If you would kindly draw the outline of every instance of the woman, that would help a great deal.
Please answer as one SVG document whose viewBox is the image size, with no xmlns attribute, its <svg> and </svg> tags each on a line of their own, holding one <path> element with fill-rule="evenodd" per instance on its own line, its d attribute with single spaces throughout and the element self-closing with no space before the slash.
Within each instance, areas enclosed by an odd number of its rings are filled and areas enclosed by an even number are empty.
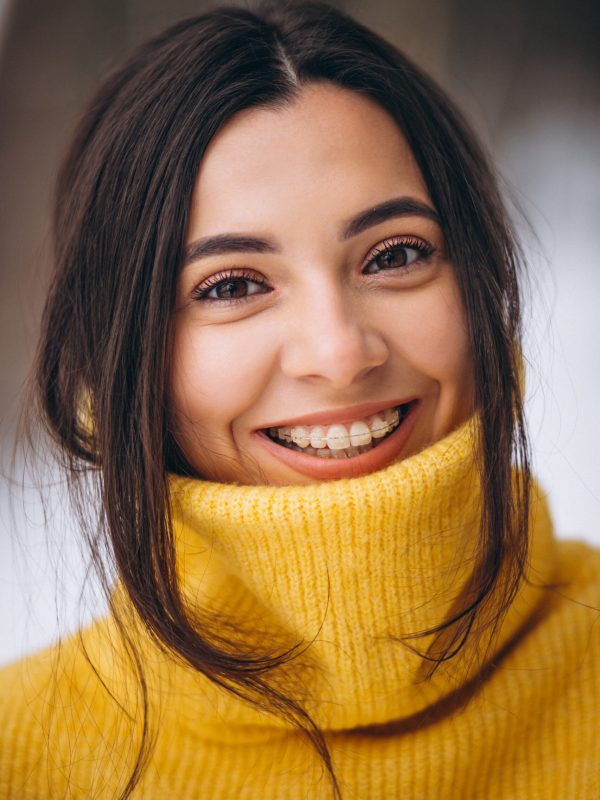
<svg viewBox="0 0 600 800">
<path fill-rule="evenodd" d="M 55 216 L 56 274 L 45 312 L 35 385 L 43 419 L 65 460 L 95 560 L 116 583 L 107 617 L 54 648 L 4 670 L 0 797 L 287 798 L 577 798 L 594 796 L 600 784 L 600 749 L 596 739 L 598 554 L 584 544 L 555 542 L 543 498 L 530 482 L 522 403 L 517 252 L 491 171 L 473 135 L 442 92 L 389 44 L 340 13 L 320 4 L 301 3 L 287 7 L 224 8 L 181 22 L 141 48 L 104 83 L 82 119 L 59 179 Z"/>
</svg>

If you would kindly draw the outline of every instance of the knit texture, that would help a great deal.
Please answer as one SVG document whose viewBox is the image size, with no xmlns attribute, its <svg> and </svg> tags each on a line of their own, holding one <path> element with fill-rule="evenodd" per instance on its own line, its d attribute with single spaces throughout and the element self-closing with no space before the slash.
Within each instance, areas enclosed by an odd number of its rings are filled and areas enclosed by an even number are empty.
<svg viewBox="0 0 600 800">
<path fill-rule="evenodd" d="M 210 619 L 240 653 L 274 655 L 299 645 L 295 658 L 272 673 L 272 684 L 297 698 L 324 732 L 344 800 L 431 799 L 562 800 L 600 797 L 600 625 L 600 553 L 582 542 L 556 542 L 542 493 L 534 486 L 528 575 L 493 642 L 481 637 L 426 680 L 423 660 L 408 644 L 425 651 L 432 638 L 405 639 L 442 622 L 456 605 L 471 571 L 479 534 L 480 499 L 471 422 L 420 454 L 362 478 L 295 487 L 236 486 L 176 478 L 171 479 L 179 573 L 188 602 L 201 620 Z M 0 799 L 25 800 L 52 798 L 117 798 L 127 782 L 141 736 L 141 698 L 135 673 L 111 615 L 71 638 L 0 671 Z M 133 618 L 129 629 L 146 673 L 153 749 L 135 798 L 300 800 L 332 797 L 331 783 L 313 748 L 291 723 L 243 702 L 160 650 Z M 117 592 L 117 601 L 126 610 L 128 601 Z"/>
</svg>

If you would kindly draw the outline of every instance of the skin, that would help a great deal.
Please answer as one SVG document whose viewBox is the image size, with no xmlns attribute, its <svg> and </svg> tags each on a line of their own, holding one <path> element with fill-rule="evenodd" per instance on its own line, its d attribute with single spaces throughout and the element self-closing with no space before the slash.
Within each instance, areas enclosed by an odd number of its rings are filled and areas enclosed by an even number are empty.
<svg viewBox="0 0 600 800">
<path fill-rule="evenodd" d="M 234 233 L 274 240 L 280 252 L 242 252 L 191 258 L 181 270 L 173 330 L 171 388 L 172 425 L 184 455 L 200 476 L 216 481 L 280 485 L 312 483 L 316 480 L 279 461 L 259 443 L 255 431 L 286 419 L 367 403 L 402 398 L 419 398 L 415 424 L 395 460 L 404 459 L 443 437 L 472 414 L 473 380 L 465 314 L 451 263 L 446 258 L 442 230 L 435 220 L 415 213 L 389 218 L 343 241 L 339 238 L 346 221 L 360 212 L 393 198 L 408 197 L 434 209 L 406 140 L 390 116 L 368 98 L 326 83 L 303 88 L 298 98 L 282 109 L 250 109 L 235 116 L 213 139 L 201 164 L 192 198 L 187 239 L 189 247 L 206 236 Z M 240 299 L 199 299 L 198 290 L 221 272 Z M 396 245 L 423 241 L 433 252 L 425 256 L 416 247 L 370 261 L 381 242 Z M 263 279 L 265 287 L 239 280 L 241 273 Z"/>
</svg>

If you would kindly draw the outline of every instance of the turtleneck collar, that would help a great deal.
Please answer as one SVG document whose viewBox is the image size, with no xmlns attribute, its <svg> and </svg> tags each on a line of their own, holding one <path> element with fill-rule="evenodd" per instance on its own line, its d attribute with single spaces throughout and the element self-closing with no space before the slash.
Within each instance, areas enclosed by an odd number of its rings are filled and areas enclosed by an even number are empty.
<svg viewBox="0 0 600 800">
<path fill-rule="evenodd" d="M 299 656 L 284 668 L 284 674 L 301 676 L 304 705 L 322 730 L 340 730 L 383 723 L 408 717 L 456 690 L 482 666 L 459 656 L 437 671 L 431 680 L 422 680 L 423 659 L 400 641 L 402 637 L 442 623 L 470 575 L 479 535 L 480 495 L 475 455 L 475 424 L 472 420 L 423 452 L 375 473 L 352 479 L 288 487 L 246 486 L 173 478 L 171 484 L 180 575 L 190 602 L 220 619 L 225 631 L 227 618 L 240 627 L 239 644 L 256 655 L 303 643 Z M 544 595 L 537 587 L 551 578 L 554 567 L 554 542 L 546 506 L 534 486 L 530 554 L 530 581 L 524 582 L 491 649 L 485 652 L 488 660 L 526 625 Z M 277 723 L 215 688 L 202 713 L 216 724 L 273 725 Z M 411 641 L 423 652 L 430 639 Z"/>
</svg>

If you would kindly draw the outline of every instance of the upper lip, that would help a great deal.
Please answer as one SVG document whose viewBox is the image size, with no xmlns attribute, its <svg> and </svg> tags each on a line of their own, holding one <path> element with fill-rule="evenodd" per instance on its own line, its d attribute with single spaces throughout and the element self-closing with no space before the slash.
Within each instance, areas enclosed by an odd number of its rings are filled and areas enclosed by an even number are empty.
<svg viewBox="0 0 600 800">
<path fill-rule="evenodd" d="M 412 397 L 400 399 L 375 402 L 353 406 L 316 412 L 292 418 L 286 418 L 266 425 L 259 429 L 275 428 L 302 425 L 327 425 L 351 422 L 376 414 L 381 411 L 412 402 L 417 398 Z"/>
</svg>

